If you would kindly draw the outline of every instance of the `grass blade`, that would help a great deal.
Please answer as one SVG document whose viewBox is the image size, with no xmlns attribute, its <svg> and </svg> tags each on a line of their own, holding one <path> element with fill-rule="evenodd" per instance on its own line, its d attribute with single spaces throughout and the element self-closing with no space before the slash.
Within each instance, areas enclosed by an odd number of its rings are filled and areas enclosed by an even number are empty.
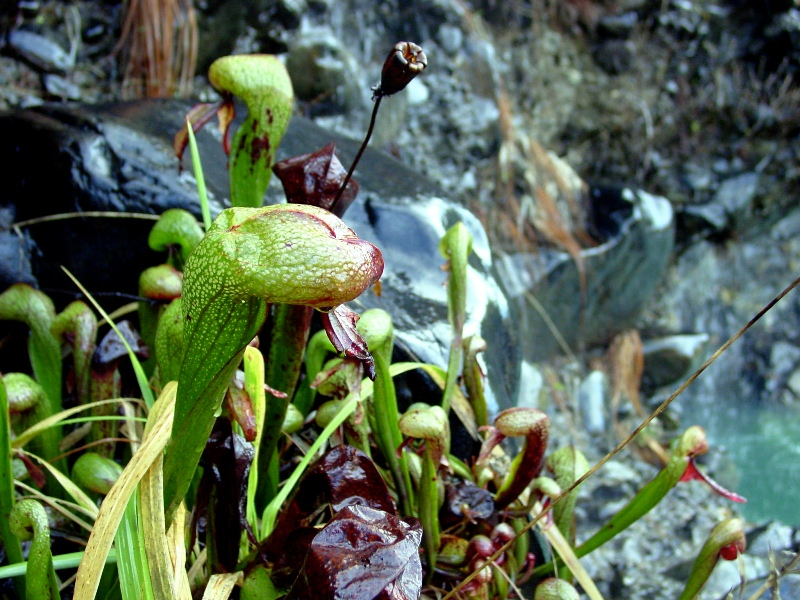
<svg viewBox="0 0 800 600">
<path fill-rule="evenodd" d="M 146 375 L 142 366 L 135 354 L 111 318 L 77 279 L 62 265 L 62 269 L 109 324 L 125 347 L 131 361 L 143 399 L 148 408 L 152 407 L 155 400 Z"/>
<path fill-rule="evenodd" d="M 251 400 L 257 426 L 257 436 L 253 443 L 255 453 L 249 474 L 247 494 L 246 517 L 254 532 L 258 529 L 257 522 L 257 513 L 255 500 L 258 483 L 258 476 L 260 471 L 259 452 L 262 434 L 266 403 L 264 387 L 265 379 L 264 358 L 260 351 L 250 345 L 245 349 L 244 359 L 245 389 Z"/>
<path fill-rule="evenodd" d="M 154 599 L 149 570 L 144 550 L 142 525 L 142 521 L 139 517 L 140 511 L 136 487 L 127 502 L 118 528 L 115 533 L 115 541 L 119 559 L 117 563 L 120 586 L 123 600 Z"/>
<path fill-rule="evenodd" d="M 80 551 L 61 555 L 53 556 L 53 564 L 55 570 L 73 569 L 79 566 L 85 554 L 85 551 Z M 22 562 L 0 567 L 0 580 L 12 577 L 24 576 L 27 571 L 27 561 Z M 117 555 L 116 550 L 112 548 L 107 555 L 105 564 L 116 564 L 117 560 Z"/>
<path fill-rule="evenodd" d="M 141 446 L 131 459 L 116 483 L 102 504 L 77 575 L 74 600 L 93 600 L 97 591 L 104 564 L 118 527 L 123 518 L 123 513 L 140 480 L 153 462 L 160 456 L 169 440 L 172 424 L 175 396 L 177 385 L 173 382 L 169 382 L 151 411 L 152 425 Z"/>
<path fill-rule="evenodd" d="M 192 125 L 187 118 L 187 130 L 193 169 L 196 181 L 201 210 L 202 217 L 205 230 L 207 231 L 211 224 L 211 219 L 206 187 L 204 177 L 201 160 Z"/>
</svg>

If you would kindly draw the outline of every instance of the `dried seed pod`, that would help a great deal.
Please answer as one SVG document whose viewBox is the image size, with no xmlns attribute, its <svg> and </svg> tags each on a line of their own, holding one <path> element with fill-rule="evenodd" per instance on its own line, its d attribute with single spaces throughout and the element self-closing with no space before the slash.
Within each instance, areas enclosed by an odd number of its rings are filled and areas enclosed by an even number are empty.
<svg viewBox="0 0 800 600">
<path fill-rule="evenodd" d="M 421 47 L 412 42 L 398 42 L 392 49 L 384 63 L 380 85 L 374 89 L 375 96 L 387 96 L 398 92 L 405 88 L 410 82 L 415 77 L 427 67 L 427 58 Z"/>
</svg>

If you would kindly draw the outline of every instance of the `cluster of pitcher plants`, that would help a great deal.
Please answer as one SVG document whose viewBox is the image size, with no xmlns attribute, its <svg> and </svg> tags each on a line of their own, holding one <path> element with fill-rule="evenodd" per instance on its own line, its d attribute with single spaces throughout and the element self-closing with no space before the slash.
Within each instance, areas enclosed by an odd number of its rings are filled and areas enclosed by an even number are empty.
<svg viewBox="0 0 800 600">
<path fill-rule="evenodd" d="M 217 114 L 229 156 L 232 206 L 211 221 L 204 202 L 202 224 L 184 210 L 167 210 L 151 231 L 150 246 L 167 254 L 165 263 L 142 272 L 135 324 L 107 316 L 88 294 L 60 311 L 43 292 L 18 283 L 0 295 L 0 318 L 27 325 L 30 373 L 4 373 L 0 390 L 0 532 L 7 566 L 0 567 L 3 594 L 20 598 L 57 598 L 65 588 L 77 598 L 243 598 L 478 598 L 578 598 L 578 588 L 593 599 L 601 596 L 577 560 L 608 541 L 650 510 L 681 480 L 704 477 L 692 461 L 707 448 L 702 429 L 690 426 L 672 446 L 670 462 L 632 501 L 591 537 L 577 545 L 574 511 L 579 485 L 590 471 L 585 457 L 573 446 L 548 451 L 549 417 L 537 409 L 513 408 L 487 415 L 479 354 L 492 351 L 477 336 L 463 338 L 470 235 L 461 223 L 449 229 L 440 244 L 447 280 L 452 341 L 448 366 L 394 361 L 391 315 L 377 308 L 358 315 L 345 305 L 376 285 L 384 270 L 381 251 L 346 227 L 340 218 L 358 193 L 358 184 L 341 165 L 332 145 L 273 165 L 274 152 L 292 112 L 292 88 L 285 70 L 275 56 L 227 56 L 212 64 L 209 75 L 222 100 L 192 109 L 187 127 L 175 137 L 178 154 L 190 145 L 202 202 L 204 193 L 192 130 Z M 733 518 L 717 525 L 700 554 L 681 598 L 694 598 L 720 557 L 732 559 L 745 549 L 741 522 Z M 405 41 L 392 49 L 375 92 L 375 112 L 382 98 L 400 90 L 428 64 L 420 47 Z M 441 391 L 399 407 L 394 378 L 420 368 Z M 287 204 L 261 206 L 273 171 L 284 186 Z M 472 456 L 451 448 L 451 427 L 461 427 L 476 440 Z M 235 95 L 247 105 L 247 118 L 228 141 Z M 132 395 L 133 372 L 140 393 Z"/>
</svg>

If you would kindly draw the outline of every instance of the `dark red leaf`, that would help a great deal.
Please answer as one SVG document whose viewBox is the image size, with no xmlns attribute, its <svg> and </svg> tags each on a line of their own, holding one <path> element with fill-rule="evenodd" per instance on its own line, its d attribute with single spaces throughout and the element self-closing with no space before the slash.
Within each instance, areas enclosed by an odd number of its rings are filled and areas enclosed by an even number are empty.
<svg viewBox="0 0 800 600">
<path fill-rule="evenodd" d="M 371 600 L 378 598 L 397 600 L 418 599 L 422 583 L 422 570 L 418 550 L 422 536 L 422 528 L 418 520 L 411 518 L 404 520 L 386 512 L 365 506 L 356 505 L 343 508 L 313 539 L 300 574 L 288 594 L 286 600 L 313 598 L 319 600 L 345 599 L 352 600 Z"/>
<path fill-rule="evenodd" d="M 243 390 L 233 385 L 228 387 L 225 397 L 225 406 L 242 429 L 246 442 L 252 442 L 256 439 L 257 433 L 257 429 L 255 416 L 250 396 Z"/>
<path fill-rule="evenodd" d="M 292 203 L 313 205 L 330 210 L 337 193 L 345 178 L 346 172 L 335 153 L 335 145 L 331 143 L 314 153 L 299 155 L 276 163 L 273 167 L 273 172 L 281 180 L 288 202 Z M 359 186 L 355 180 L 351 179 L 332 212 L 341 217 L 357 195 Z"/>
<path fill-rule="evenodd" d="M 197 133 L 210 121 L 215 113 L 218 117 L 220 130 L 223 135 L 223 148 L 226 154 L 230 154 L 229 128 L 235 116 L 235 109 L 231 95 L 225 95 L 221 100 L 211 103 L 199 103 L 194 105 L 186 115 L 185 120 L 191 122 L 193 133 Z M 173 149 L 179 161 L 179 169 L 182 169 L 182 158 L 189 141 L 188 130 L 185 122 L 183 127 L 176 133 L 173 139 Z"/>
<path fill-rule="evenodd" d="M 38 489 L 43 489 L 46 483 L 46 476 L 44 470 L 36 465 L 29 457 L 28 455 L 21 452 L 15 453 L 15 457 L 20 459 L 24 464 L 29 475 Z"/>
<path fill-rule="evenodd" d="M 201 459 L 203 472 L 198 489 L 195 510 L 195 519 L 205 512 L 207 524 L 206 544 L 214 546 L 209 554 L 214 560 L 212 572 L 232 572 L 236 569 L 242 530 L 246 528 L 253 542 L 255 538 L 246 521 L 246 503 L 249 471 L 254 455 L 253 446 L 231 430 L 231 422 L 223 417 L 216 422 Z"/>
<path fill-rule="evenodd" d="M 198 103 L 191 107 L 187 113 L 184 120 L 184 125 L 175 135 L 173 139 L 173 149 L 175 154 L 179 161 L 182 161 L 183 154 L 189 142 L 188 129 L 185 123 L 187 120 L 192 126 L 193 132 L 196 133 L 207 123 L 220 108 L 223 100 L 211 103 Z"/>
<path fill-rule="evenodd" d="M 226 155 L 230 155 L 230 127 L 235 117 L 235 106 L 231 96 L 225 96 L 222 103 L 217 111 L 217 114 L 219 122 L 219 129 L 222 134 L 222 139 L 223 149 Z"/>
<path fill-rule="evenodd" d="M 357 359 L 362 362 L 369 378 L 375 380 L 375 369 L 374 360 L 368 349 L 366 341 L 356 329 L 359 315 L 344 305 L 339 305 L 330 311 L 322 314 L 322 322 L 328 337 L 338 352 L 343 353 L 348 357 Z"/>
<path fill-rule="evenodd" d="M 387 487 L 382 477 L 374 464 L 363 452 L 351 446 L 341 445 L 331 449 L 310 467 L 299 484 L 297 490 L 289 503 L 279 516 L 274 531 L 267 541 L 266 552 L 271 560 L 278 560 L 282 554 L 285 542 L 293 531 L 310 524 L 310 519 L 317 514 L 319 508 L 329 504 L 337 511 L 348 505 L 361 504 L 395 514 L 395 508 Z"/>
</svg>

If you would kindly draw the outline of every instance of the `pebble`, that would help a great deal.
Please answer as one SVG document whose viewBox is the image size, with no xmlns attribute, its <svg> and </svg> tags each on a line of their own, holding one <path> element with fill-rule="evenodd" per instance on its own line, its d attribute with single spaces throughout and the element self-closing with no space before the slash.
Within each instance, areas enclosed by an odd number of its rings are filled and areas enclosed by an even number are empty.
<svg viewBox="0 0 800 600">
<path fill-rule="evenodd" d="M 788 342 L 782 340 L 778 340 L 772 344 L 770 351 L 770 367 L 769 372 L 771 376 L 766 383 L 766 389 L 770 392 L 775 392 L 785 384 L 800 363 L 800 348 Z"/>
<path fill-rule="evenodd" d="M 682 179 L 693 192 L 703 192 L 710 189 L 716 180 L 710 169 L 696 163 L 688 163 L 683 166 Z"/>
<path fill-rule="evenodd" d="M 445 24 L 440 27 L 438 33 L 438 41 L 444 50 L 451 54 L 456 54 L 461 49 L 464 37 L 461 29 L 454 26 Z"/>
<path fill-rule="evenodd" d="M 8 35 L 8 44 L 16 53 L 44 71 L 55 73 L 65 73 L 71 71 L 75 65 L 75 57 L 63 49 L 60 45 L 48 38 L 32 31 L 21 29 L 16 29 Z"/>
<path fill-rule="evenodd" d="M 303 101 L 328 105 L 340 110 L 348 110 L 357 106 L 361 99 L 362 93 L 361 70 L 356 60 L 346 47 L 327 28 L 307 32 L 297 38 L 291 47 L 286 59 L 286 67 L 291 77 L 296 97 Z"/>
<path fill-rule="evenodd" d="M 605 409 L 608 386 L 607 376 L 602 371 L 594 370 L 581 382 L 578 391 L 578 400 L 584 427 L 589 434 L 599 434 L 604 432 L 606 427 Z"/>
<path fill-rule="evenodd" d="M 609 460 L 603 467 L 603 480 L 606 485 L 613 485 L 618 486 L 624 483 L 635 482 L 642 482 L 642 477 L 638 472 L 626 464 L 615 460 Z"/>
<path fill-rule="evenodd" d="M 756 172 L 748 172 L 725 180 L 721 183 L 714 196 L 712 201 L 724 207 L 731 217 L 735 227 L 745 227 L 749 220 L 752 202 L 759 187 L 760 177 Z"/>
<path fill-rule="evenodd" d="M 726 209 L 718 204 L 710 203 L 686 206 L 681 213 L 683 226 L 682 230 L 690 235 L 698 232 L 703 233 L 719 234 L 727 230 L 730 226 L 730 219 Z"/>
<path fill-rule="evenodd" d="M 747 553 L 754 556 L 768 558 L 771 551 L 775 552 L 792 548 L 792 537 L 794 532 L 792 527 L 776 522 L 772 522 L 766 526 L 766 528 L 755 535 L 751 540 L 748 535 Z"/>
<path fill-rule="evenodd" d="M 541 371 L 536 365 L 523 361 L 520 366 L 520 380 L 517 406 L 532 408 L 541 408 L 541 400 L 545 387 L 545 382 L 544 377 Z"/>
<path fill-rule="evenodd" d="M 644 361 L 644 378 L 651 387 L 659 387 L 670 384 L 684 377 L 694 364 L 709 340 L 709 336 L 704 333 L 695 334 L 675 335 L 647 341 L 643 343 Z"/>
<path fill-rule="evenodd" d="M 608 37 L 621 38 L 628 38 L 632 32 L 638 20 L 637 12 L 632 11 L 619 14 L 607 14 L 600 18 L 598 22 L 598 32 Z"/>
<path fill-rule="evenodd" d="M 406 93 L 407 101 L 409 106 L 416 106 L 425 104 L 430 99 L 430 92 L 427 85 L 419 79 L 415 79 L 410 82 L 406 88 Z"/>
<path fill-rule="evenodd" d="M 44 75 L 43 79 L 44 87 L 48 94 L 63 100 L 77 100 L 81 99 L 81 91 L 79 87 L 67 79 L 59 75 L 50 73 Z"/>
</svg>

